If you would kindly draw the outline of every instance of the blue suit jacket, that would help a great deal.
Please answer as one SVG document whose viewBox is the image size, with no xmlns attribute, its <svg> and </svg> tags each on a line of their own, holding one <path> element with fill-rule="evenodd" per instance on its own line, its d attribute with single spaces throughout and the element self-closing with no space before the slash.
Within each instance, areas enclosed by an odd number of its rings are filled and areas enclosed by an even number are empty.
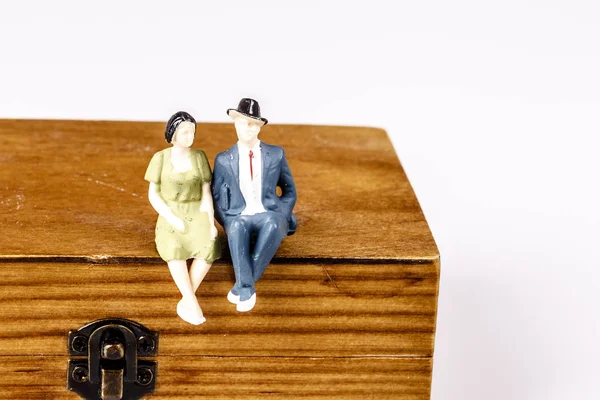
<svg viewBox="0 0 600 400">
<path fill-rule="evenodd" d="M 283 148 L 261 142 L 262 168 L 262 202 L 265 209 L 283 214 L 288 222 L 288 235 L 295 233 L 297 224 L 296 218 L 292 211 L 296 201 L 296 189 Z M 229 149 L 218 154 L 215 160 L 212 184 L 212 192 L 214 201 L 215 217 L 220 224 L 225 227 L 229 219 L 240 215 L 245 208 L 246 204 L 239 185 L 239 153 L 237 143 Z M 282 196 L 277 196 L 276 189 L 278 185 L 282 191 Z"/>
</svg>

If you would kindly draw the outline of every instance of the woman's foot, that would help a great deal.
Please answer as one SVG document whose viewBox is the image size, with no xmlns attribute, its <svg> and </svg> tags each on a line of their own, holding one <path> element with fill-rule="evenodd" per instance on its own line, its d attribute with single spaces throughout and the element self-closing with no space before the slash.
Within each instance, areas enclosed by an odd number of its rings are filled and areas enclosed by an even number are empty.
<svg viewBox="0 0 600 400">
<path fill-rule="evenodd" d="M 184 302 L 183 298 L 177 305 L 177 313 L 180 318 L 189 323 L 195 325 L 199 325 L 205 322 L 206 320 L 199 305 L 197 304 L 190 306 Z"/>
</svg>

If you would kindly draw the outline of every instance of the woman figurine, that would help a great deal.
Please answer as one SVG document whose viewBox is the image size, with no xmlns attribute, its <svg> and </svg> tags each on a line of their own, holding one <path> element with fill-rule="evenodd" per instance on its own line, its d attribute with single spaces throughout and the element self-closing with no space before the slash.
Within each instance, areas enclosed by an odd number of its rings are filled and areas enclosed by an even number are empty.
<svg viewBox="0 0 600 400">
<path fill-rule="evenodd" d="M 161 258 L 167 262 L 171 274 L 182 296 L 177 306 L 177 313 L 184 321 L 196 325 L 202 324 L 205 319 L 195 295 L 196 291 L 215 259 L 220 258 L 220 246 L 217 239 L 211 190 L 212 173 L 204 151 L 190 148 L 195 138 L 196 121 L 190 114 L 180 111 L 173 115 L 167 123 L 165 131 L 165 140 L 173 146 L 156 153 L 149 164 L 145 177 L 150 183 L 148 195 L 150 203 L 159 215 L 156 226 L 156 247 Z M 193 259 L 189 272 L 186 259 Z"/>
</svg>

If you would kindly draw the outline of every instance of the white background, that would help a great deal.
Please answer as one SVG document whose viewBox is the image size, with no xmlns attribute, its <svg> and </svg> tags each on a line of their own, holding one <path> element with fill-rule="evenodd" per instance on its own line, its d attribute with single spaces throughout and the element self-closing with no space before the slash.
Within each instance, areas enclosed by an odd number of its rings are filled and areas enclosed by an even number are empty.
<svg viewBox="0 0 600 400">
<path fill-rule="evenodd" d="M 598 136 L 600 132 L 600 8 L 597 1 L 465 1 L 258 1 L 188 2 L 52 1 L 0 3 L 0 117 L 149 120 L 163 121 L 177 109 L 187 109 L 200 121 L 228 121 L 225 111 L 244 96 L 257 98 L 271 123 L 340 124 L 384 127 L 389 133 L 421 203 L 443 256 L 432 399 L 447 399 L 600 399 L 598 288 L 600 275 L 597 247 L 600 236 Z"/>
</svg>

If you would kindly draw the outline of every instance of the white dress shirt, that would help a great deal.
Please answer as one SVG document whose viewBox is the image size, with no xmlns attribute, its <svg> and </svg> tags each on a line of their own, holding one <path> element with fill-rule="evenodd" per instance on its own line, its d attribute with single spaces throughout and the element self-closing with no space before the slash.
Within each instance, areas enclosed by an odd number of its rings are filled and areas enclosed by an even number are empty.
<svg viewBox="0 0 600 400">
<path fill-rule="evenodd" d="M 240 189 L 246 203 L 246 207 L 240 215 L 254 215 L 266 211 L 262 203 L 262 158 L 260 144 L 259 140 L 252 149 L 238 141 L 239 163 L 239 171 Z M 250 160 L 249 155 L 251 149 L 253 153 L 252 164 L 252 177 L 250 170 Z"/>
</svg>

